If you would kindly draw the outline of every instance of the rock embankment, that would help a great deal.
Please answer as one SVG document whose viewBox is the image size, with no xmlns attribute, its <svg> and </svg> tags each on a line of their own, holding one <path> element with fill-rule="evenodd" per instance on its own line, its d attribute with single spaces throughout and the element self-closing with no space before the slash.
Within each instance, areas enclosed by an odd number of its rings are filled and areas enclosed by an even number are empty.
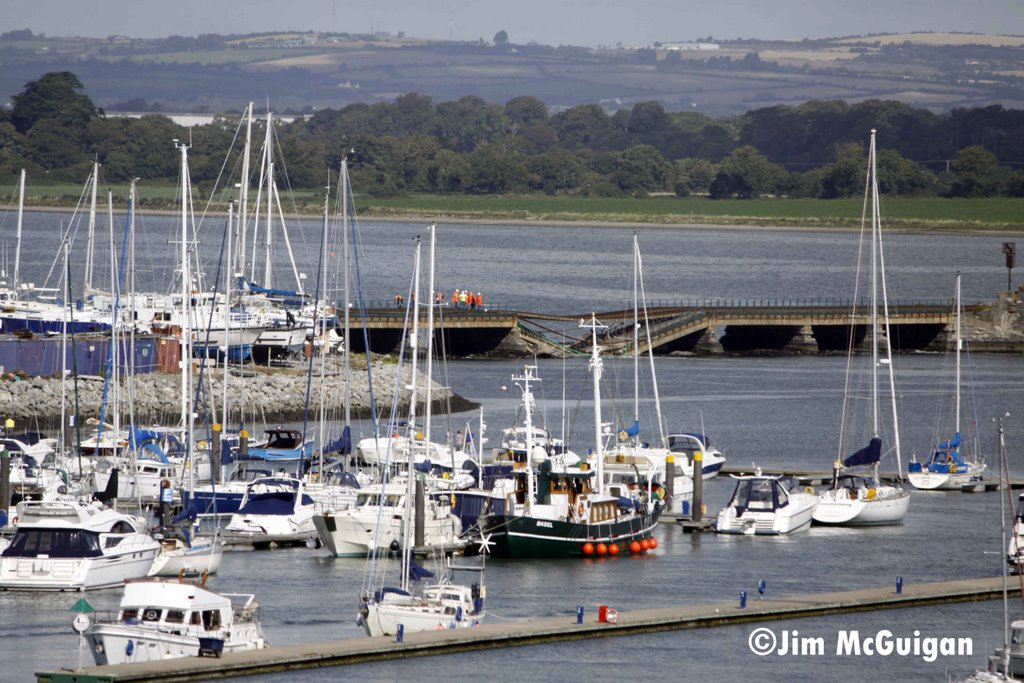
<svg viewBox="0 0 1024 683">
<path fill-rule="evenodd" d="M 347 393 L 344 374 L 340 359 L 330 359 L 323 369 L 316 367 L 311 376 L 303 362 L 289 367 L 257 367 L 231 368 L 227 375 L 227 398 L 232 415 L 242 414 L 269 422 L 301 420 L 308 409 L 309 419 L 318 419 L 321 403 L 330 419 L 342 416 L 344 397 L 349 394 L 352 417 L 369 417 L 371 409 L 370 381 L 363 362 L 352 369 Z M 100 377 L 70 377 L 63 384 L 60 379 L 32 377 L 14 380 L 7 378 L 0 380 L 0 423 L 9 418 L 15 420 L 17 430 L 32 429 L 34 424 L 55 424 L 62 413 L 79 415 L 80 423 L 99 417 L 105 383 Z M 181 378 L 178 374 L 148 373 L 123 382 L 119 386 L 121 423 L 127 422 L 129 399 L 135 424 L 172 424 L 178 421 L 181 409 Z M 373 397 L 379 414 L 388 415 L 398 368 L 397 363 L 380 360 L 372 363 Z M 192 378 L 200 397 L 206 397 L 220 416 L 224 399 L 224 373 L 222 368 L 196 368 Z M 458 412 L 473 407 L 471 403 L 433 382 L 430 394 L 437 410 L 448 408 Z M 421 401 L 427 394 L 427 385 L 421 374 L 418 384 L 418 395 Z M 112 392 L 108 387 L 106 421 L 111 420 Z M 404 367 L 402 385 L 411 382 L 411 369 Z M 409 393 L 403 391 L 400 409 L 407 410 Z"/>
</svg>

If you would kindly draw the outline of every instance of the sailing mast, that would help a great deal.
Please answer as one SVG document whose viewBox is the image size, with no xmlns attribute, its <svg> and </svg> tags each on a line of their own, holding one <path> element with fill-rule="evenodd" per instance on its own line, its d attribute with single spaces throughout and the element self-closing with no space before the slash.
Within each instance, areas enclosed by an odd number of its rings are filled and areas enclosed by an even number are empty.
<svg viewBox="0 0 1024 683">
<path fill-rule="evenodd" d="M 23 168 L 20 173 L 19 198 L 16 237 L 15 258 L 12 285 L 13 298 L 19 298 L 18 292 L 20 284 L 20 261 L 21 243 L 23 226 L 24 200 L 26 180 L 26 172 Z"/>
<path fill-rule="evenodd" d="M 99 166 L 98 161 L 94 161 L 92 175 L 91 197 L 89 218 L 87 240 L 84 288 L 83 294 L 87 296 L 93 292 L 92 286 L 95 232 L 96 224 L 97 191 L 98 187 L 98 172 Z"/>
<path fill-rule="evenodd" d="M 181 186 L 180 260 L 182 305 L 180 355 L 181 390 L 180 405 L 184 447 L 187 455 L 191 450 L 192 432 L 192 414 L 190 404 L 192 388 L 191 358 L 192 354 L 191 333 L 191 272 L 189 258 L 189 236 L 188 210 L 190 195 L 190 183 L 187 152 L 189 147 L 186 143 L 175 140 L 175 146 L 180 150 L 181 156 L 180 172 L 181 178 Z"/>
<path fill-rule="evenodd" d="M 416 241 L 413 291 L 411 304 L 413 329 L 409 340 L 411 363 L 411 383 L 408 436 L 407 488 L 403 521 L 402 576 L 402 589 L 408 592 L 410 579 L 411 555 L 411 546 L 413 515 L 411 509 L 412 501 L 415 494 L 415 481 L 414 456 L 417 431 L 416 424 L 418 345 L 419 347 L 419 305 L 421 241 L 418 235 Z"/>
<path fill-rule="evenodd" d="M 881 286 L 881 298 L 883 311 L 884 338 L 892 420 L 893 436 L 893 443 L 898 475 L 902 478 L 901 443 L 899 427 L 894 372 L 892 360 L 890 317 L 888 306 L 889 298 L 885 273 L 884 251 L 881 233 L 881 219 L 880 196 L 877 177 L 877 162 L 875 137 L 876 131 L 872 128 L 870 145 L 872 204 L 873 245 L 877 245 L 878 269 Z M 878 435 L 877 368 L 878 368 L 877 343 L 873 343 L 873 354 L 874 366 L 873 377 L 874 387 L 875 435 Z M 877 311 L 875 285 L 873 278 L 873 329 L 877 329 Z M 875 462 L 875 480 L 878 481 L 879 462 Z"/>
</svg>

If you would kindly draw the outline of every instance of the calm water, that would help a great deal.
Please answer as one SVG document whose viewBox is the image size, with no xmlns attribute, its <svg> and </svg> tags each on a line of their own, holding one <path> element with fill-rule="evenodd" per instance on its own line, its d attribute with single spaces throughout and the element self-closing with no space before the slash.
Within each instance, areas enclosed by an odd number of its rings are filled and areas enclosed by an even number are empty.
<svg viewBox="0 0 1024 683">
<path fill-rule="evenodd" d="M 780 540 L 685 535 L 669 524 L 658 529 L 659 549 L 649 556 L 601 561 L 492 561 L 488 568 L 488 610 L 492 621 L 562 615 L 571 620 L 580 604 L 591 614 L 603 603 L 622 611 L 665 604 L 734 601 L 743 589 L 755 600 L 758 580 L 765 579 L 769 596 L 893 584 L 898 575 L 907 583 L 1000 574 L 1002 558 L 998 494 L 915 493 L 903 525 L 865 530 L 819 529 Z M 746 641 L 756 625 L 601 640 L 302 672 L 301 680 L 398 680 L 496 678 L 519 681 L 550 678 L 616 680 L 650 675 L 678 680 L 860 680 L 869 666 L 874 678 L 939 680 L 983 666 L 990 650 L 1002 641 L 1002 605 L 993 602 L 771 623 L 776 632 L 792 629 L 827 642 L 825 657 L 758 657 L 750 653 Z M 705 430 L 733 463 L 825 469 L 836 456 L 844 360 L 836 357 L 666 359 L 656 361 L 664 417 L 670 429 Z M 621 306 L 629 289 L 630 231 L 613 229 L 477 226 L 439 227 L 445 281 L 456 287 L 472 287 L 518 308 L 575 312 Z M 683 231 L 662 229 L 641 232 L 648 298 L 846 296 L 853 236 L 757 231 Z M 355 624 L 355 602 L 364 578 L 364 563 L 300 549 L 228 553 L 212 586 L 228 592 L 255 592 L 263 607 L 263 624 L 274 645 L 362 636 Z M 1006 283 L 998 237 L 893 236 L 887 254 L 900 297 L 948 298 L 956 268 L 964 272 L 967 299 L 988 299 Z M 6 680 L 31 680 L 32 672 L 76 665 L 78 658 L 69 609 L 80 596 L 0 594 L 0 655 Z M 1024 357 L 1003 355 L 973 357 L 974 407 L 965 418 L 976 420 L 983 453 L 995 459 L 996 433 L 992 418 L 1010 411 L 1006 424 L 1012 473 L 1024 477 L 1019 445 L 1024 437 Z M 950 365 L 941 354 L 915 354 L 896 358 L 904 454 L 925 453 L 936 438 L 937 388 Z M 557 432 L 565 431 L 577 451 L 589 446 L 593 412 L 582 359 L 540 361 L 539 416 Z M 509 377 L 521 368 L 521 361 L 465 361 L 448 364 L 443 381 L 461 395 L 481 403 L 491 439 L 513 420 L 519 396 Z M 832 653 L 839 629 L 857 629 L 866 636 L 886 628 L 899 635 L 972 637 L 975 654 L 969 657 L 838 657 Z M 405 281 L 414 224 L 363 224 L 365 286 L 386 296 Z M 603 413 L 607 421 L 631 421 L 631 364 L 609 359 Z M 731 481 L 722 478 L 705 486 L 709 514 L 715 514 L 731 493 Z M 111 590 L 85 594 L 96 608 L 113 608 L 121 591 Z M 454 417 L 456 429 L 479 416 L 472 412 Z M 652 424 L 650 400 L 640 412 L 643 426 Z M 294 673 L 259 678 L 268 681 L 296 680 Z M 640 393 L 650 396 L 650 380 L 645 380 Z M 1010 616 L 1024 612 L 1015 601 Z"/>
</svg>

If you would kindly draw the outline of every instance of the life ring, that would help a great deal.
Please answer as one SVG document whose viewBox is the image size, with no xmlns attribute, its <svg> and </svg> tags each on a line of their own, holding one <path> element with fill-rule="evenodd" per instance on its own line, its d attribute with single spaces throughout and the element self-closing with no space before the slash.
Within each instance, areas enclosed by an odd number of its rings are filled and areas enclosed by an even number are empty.
<svg viewBox="0 0 1024 683">
<path fill-rule="evenodd" d="M 577 513 L 578 519 L 583 520 L 585 513 L 585 508 L 584 503 L 580 500 L 577 507 Z"/>
<path fill-rule="evenodd" d="M 144 619 L 148 621 L 154 621 L 158 619 L 160 614 L 155 610 L 151 609 L 144 612 Z"/>
<path fill-rule="evenodd" d="M 949 473 L 951 474 L 955 474 L 957 470 L 956 464 L 954 463 L 950 463 L 949 468 Z"/>
<path fill-rule="evenodd" d="M 815 491 L 813 487 L 811 486 L 806 486 L 804 490 L 805 493 L 809 495 L 814 495 Z"/>
</svg>

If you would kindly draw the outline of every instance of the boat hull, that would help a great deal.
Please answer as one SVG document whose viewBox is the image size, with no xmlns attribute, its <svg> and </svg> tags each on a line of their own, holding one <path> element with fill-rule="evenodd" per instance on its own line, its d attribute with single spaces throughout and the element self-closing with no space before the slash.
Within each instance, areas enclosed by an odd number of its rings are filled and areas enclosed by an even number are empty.
<svg viewBox="0 0 1024 683">
<path fill-rule="evenodd" d="M 972 468 L 965 472 L 935 472 L 924 469 L 918 472 L 911 471 L 908 475 L 908 479 L 913 486 L 920 490 L 960 490 L 964 487 L 981 481 L 982 471 Z"/>
<path fill-rule="evenodd" d="M 489 553 L 498 557 L 521 558 L 558 558 L 591 556 L 585 550 L 586 543 L 592 546 L 617 544 L 620 553 L 628 553 L 630 543 L 651 537 L 657 524 L 658 512 L 635 515 L 619 521 L 596 524 L 584 524 L 522 516 L 490 515 L 482 519 L 482 535 L 490 541 Z"/>
<path fill-rule="evenodd" d="M 725 508 L 719 514 L 715 530 L 718 533 L 744 535 L 782 535 L 800 532 L 810 528 L 813 512 L 817 504 L 817 496 L 803 494 L 800 501 L 794 501 L 792 496 L 790 502 L 791 508 L 781 515 L 774 511 L 754 511 L 748 510 L 741 515 L 735 515 L 733 508 Z"/>
<path fill-rule="evenodd" d="M 127 579 L 145 577 L 153 563 L 159 548 L 155 542 L 144 547 L 138 547 L 129 552 L 118 555 L 84 559 L 80 558 L 46 558 L 8 557 L 0 560 L 0 590 L 11 591 L 84 591 L 122 586 Z"/>
<path fill-rule="evenodd" d="M 909 506 L 909 492 L 893 487 L 885 487 L 869 499 L 865 496 L 852 498 L 846 489 L 830 490 L 822 494 L 812 514 L 813 522 L 818 524 L 856 526 L 899 524 L 905 516 Z"/>
</svg>

